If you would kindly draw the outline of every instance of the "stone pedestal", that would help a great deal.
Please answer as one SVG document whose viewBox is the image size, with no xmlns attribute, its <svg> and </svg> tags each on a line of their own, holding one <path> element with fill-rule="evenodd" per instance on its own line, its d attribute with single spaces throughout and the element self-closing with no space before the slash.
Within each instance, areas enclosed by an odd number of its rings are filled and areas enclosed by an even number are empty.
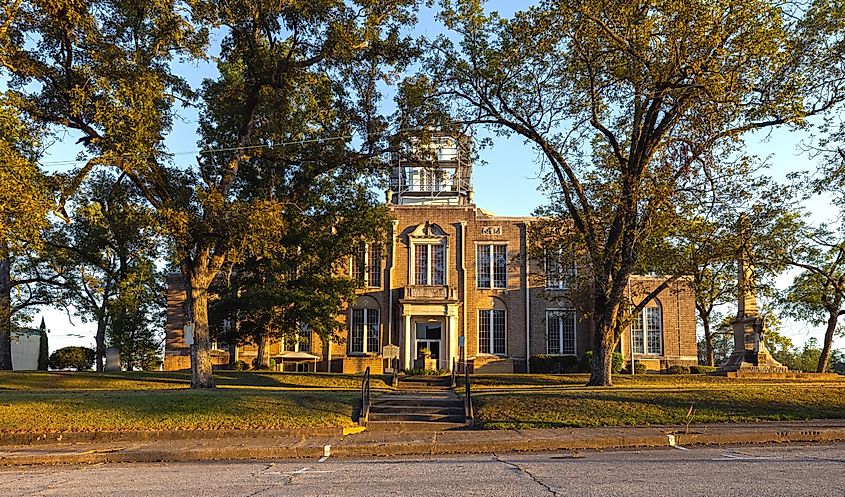
<svg viewBox="0 0 845 497">
<path fill-rule="evenodd" d="M 753 314 L 736 318 L 733 324 L 734 330 L 735 348 L 731 356 L 720 366 L 718 371 L 723 373 L 740 371 L 766 373 L 786 373 L 788 369 L 772 357 L 763 340 L 764 322 L 762 318 Z"/>
<path fill-rule="evenodd" d="M 120 356 L 118 349 L 114 347 L 108 347 L 105 352 L 105 362 L 104 371 L 120 371 L 122 370 Z"/>
</svg>

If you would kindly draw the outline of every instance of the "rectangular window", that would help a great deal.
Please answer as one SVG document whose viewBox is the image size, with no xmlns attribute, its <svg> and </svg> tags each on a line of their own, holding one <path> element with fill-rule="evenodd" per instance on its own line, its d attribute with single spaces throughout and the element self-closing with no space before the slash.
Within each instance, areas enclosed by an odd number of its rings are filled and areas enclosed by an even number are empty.
<svg viewBox="0 0 845 497">
<path fill-rule="evenodd" d="M 352 317 L 351 327 L 350 348 L 350 353 L 377 353 L 379 348 L 379 311 L 376 309 L 352 309 L 351 317 Z"/>
<path fill-rule="evenodd" d="M 352 276 L 358 285 L 362 287 L 366 285 L 366 253 L 367 255 L 366 245 L 362 245 L 357 248 L 352 260 Z"/>
<path fill-rule="evenodd" d="M 478 331 L 479 353 L 503 355 L 506 354 L 506 322 L 504 310 L 479 310 Z"/>
<path fill-rule="evenodd" d="M 430 245 L 432 265 L 432 285 L 445 285 L 445 274 L 446 270 L 445 261 L 445 246 L 441 244 Z"/>
<path fill-rule="evenodd" d="M 561 252 L 552 250 L 545 253 L 544 261 L 546 280 L 546 288 L 551 290 L 556 289 L 558 290 L 569 289 L 576 275 L 576 269 L 574 263 L 566 259 Z"/>
<path fill-rule="evenodd" d="M 352 276 L 360 287 L 381 287 L 381 266 L 382 250 L 380 245 L 376 244 L 367 244 L 359 246 L 352 258 Z"/>
<path fill-rule="evenodd" d="M 415 285 L 428 285 L 429 252 L 428 245 L 417 245 L 415 248 L 415 271 L 416 275 L 415 280 Z"/>
<path fill-rule="evenodd" d="M 547 353 L 554 355 L 576 355 L 576 315 L 574 310 L 554 310 L 546 312 L 547 330 Z"/>
<path fill-rule="evenodd" d="M 477 288 L 507 288 L 507 244 L 484 244 L 477 246 Z"/>
<path fill-rule="evenodd" d="M 644 346 L 643 324 L 641 315 L 632 321 L 631 328 L 632 337 L 633 341 L 633 345 L 634 353 L 641 354 L 645 353 Z"/>
<path fill-rule="evenodd" d="M 310 329 L 305 325 L 300 325 L 296 336 L 290 336 L 285 338 L 283 342 L 283 351 L 292 352 L 310 352 L 311 349 L 310 344 L 310 335 L 311 337 Z"/>
<path fill-rule="evenodd" d="M 368 287 L 381 287 L 381 270 L 382 248 L 380 244 L 369 244 L 367 252 L 367 265 Z"/>
<path fill-rule="evenodd" d="M 414 281 L 416 285 L 446 285 L 446 246 L 441 243 L 439 244 L 414 244 L 415 261 L 414 270 Z"/>
</svg>

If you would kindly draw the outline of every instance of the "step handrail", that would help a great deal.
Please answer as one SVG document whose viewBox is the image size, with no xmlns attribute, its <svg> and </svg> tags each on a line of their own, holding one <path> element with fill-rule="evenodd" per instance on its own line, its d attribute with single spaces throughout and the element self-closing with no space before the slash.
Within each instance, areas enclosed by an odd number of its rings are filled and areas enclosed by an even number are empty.
<svg viewBox="0 0 845 497">
<path fill-rule="evenodd" d="M 359 416 L 359 425 L 366 426 L 367 423 L 370 405 L 370 367 L 367 366 L 362 380 L 361 395 L 361 410 Z"/>
<path fill-rule="evenodd" d="M 394 357 L 391 361 L 392 369 L 392 375 L 391 386 L 397 389 L 398 385 L 398 379 L 399 359 Z"/>
<path fill-rule="evenodd" d="M 473 405 L 471 391 L 471 382 L 469 372 L 469 370 L 464 363 L 465 383 L 465 393 L 464 404 L 465 410 L 465 418 L 469 421 L 474 419 Z"/>
</svg>

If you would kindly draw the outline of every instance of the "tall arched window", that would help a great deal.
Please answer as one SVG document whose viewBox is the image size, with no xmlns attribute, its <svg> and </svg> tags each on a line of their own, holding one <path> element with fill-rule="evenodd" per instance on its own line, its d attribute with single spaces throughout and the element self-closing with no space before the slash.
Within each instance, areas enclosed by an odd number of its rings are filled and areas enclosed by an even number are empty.
<svg viewBox="0 0 845 497">
<path fill-rule="evenodd" d="M 638 314 L 632 322 L 631 327 L 634 353 L 640 354 L 657 355 L 662 355 L 662 308 L 659 301 L 654 300 Z"/>
</svg>

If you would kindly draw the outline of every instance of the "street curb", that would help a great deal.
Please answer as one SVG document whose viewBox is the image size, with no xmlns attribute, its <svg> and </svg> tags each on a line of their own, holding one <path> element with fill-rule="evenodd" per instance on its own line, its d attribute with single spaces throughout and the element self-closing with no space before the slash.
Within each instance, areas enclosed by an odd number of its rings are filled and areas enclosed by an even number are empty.
<svg viewBox="0 0 845 497">
<path fill-rule="evenodd" d="M 415 456 L 504 453 L 511 452 L 548 452 L 564 450 L 587 450 L 704 445 L 828 442 L 845 441 L 845 427 L 830 427 L 807 429 L 779 427 L 768 429 L 757 426 L 748 428 L 735 427 L 710 433 L 622 433 L 610 436 L 592 437 L 586 432 L 569 432 L 569 436 L 551 437 L 534 437 L 530 430 L 514 433 L 514 439 L 439 442 L 437 438 L 445 438 L 444 434 L 432 434 L 431 441 L 410 441 L 358 443 L 354 436 L 338 439 L 336 445 L 331 445 L 330 452 L 333 457 L 357 458 L 399 456 Z M 13 455 L 0 456 L 0 466 L 151 462 L 187 462 L 229 460 L 250 460 L 318 458 L 326 454 L 323 446 L 228 446 L 224 447 L 179 447 L 169 448 L 141 447 L 128 450 L 121 448 L 95 449 L 77 452 Z"/>
<path fill-rule="evenodd" d="M 343 436 L 348 434 L 350 429 L 354 431 L 358 427 L 316 427 L 314 428 L 288 429 L 281 430 L 259 429 L 238 430 L 234 429 L 212 430 L 169 430 L 147 431 L 121 431 L 20 433 L 0 434 L 0 446 L 21 445 L 40 445 L 62 443 L 94 443 L 163 441 L 225 439 L 325 436 Z"/>
</svg>

